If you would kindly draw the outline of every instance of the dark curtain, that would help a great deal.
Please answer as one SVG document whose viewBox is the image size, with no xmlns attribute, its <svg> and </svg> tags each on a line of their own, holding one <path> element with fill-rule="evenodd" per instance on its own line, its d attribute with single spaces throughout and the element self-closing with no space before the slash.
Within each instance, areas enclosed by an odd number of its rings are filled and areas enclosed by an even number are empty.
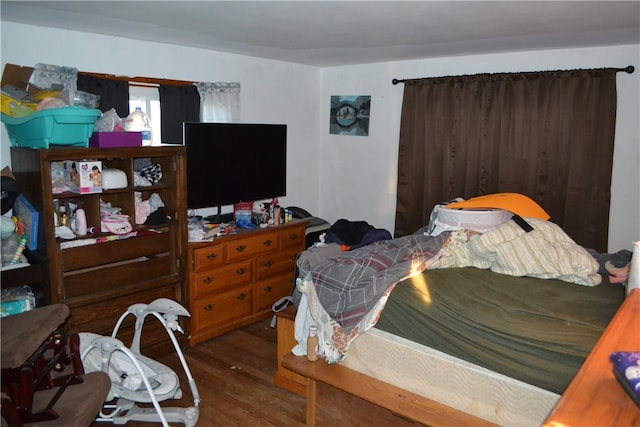
<svg viewBox="0 0 640 427">
<path fill-rule="evenodd" d="M 100 96 L 100 103 L 99 107 L 102 112 L 106 112 L 112 108 L 114 108 L 120 118 L 126 118 L 129 114 L 129 86 L 128 82 L 124 81 L 101 78 L 82 74 L 78 74 L 77 79 L 77 89 Z"/>
<path fill-rule="evenodd" d="M 159 85 L 159 93 L 161 113 L 161 126 L 162 142 L 167 143 L 183 144 L 183 122 L 200 122 L 200 97 L 197 88 L 192 85 L 181 86 Z"/>
<path fill-rule="evenodd" d="M 610 193 L 616 110 L 616 69 L 581 70 L 480 75 L 420 79 L 405 82 L 399 146 L 396 222 L 395 237 L 408 234 L 427 224 L 433 205 L 459 197 L 467 198 L 499 192 L 513 192 L 525 194 L 543 207 L 551 216 L 551 221 L 561 226 L 578 244 L 604 252 L 607 248 Z"/>
</svg>

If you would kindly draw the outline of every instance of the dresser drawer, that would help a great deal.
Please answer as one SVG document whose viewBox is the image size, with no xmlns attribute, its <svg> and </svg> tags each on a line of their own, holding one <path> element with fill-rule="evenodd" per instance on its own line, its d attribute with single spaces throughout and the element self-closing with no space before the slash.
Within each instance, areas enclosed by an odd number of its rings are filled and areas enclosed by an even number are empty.
<svg viewBox="0 0 640 427">
<path fill-rule="evenodd" d="M 279 252 L 266 255 L 257 258 L 256 272 L 256 276 L 258 280 L 286 272 L 293 276 L 295 268 L 295 263 L 296 257 L 299 252 L 295 247 L 291 249 L 287 249 Z"/>
<path fill-rule="evenodd" d="M 171 251 L 173 246 L 172 239 L 172 233 L 165 232 L 155 234 L 136 236 L 136 238 L 110 241 L 98 244 L 74 247 L 61 250 L 62 269 L 65 273 L 67 272 L 100 266 L 112 263 L 133 260 L 137 259 L 141 257 L 154 255 Z"/>
<path fill-rule="evenodd" d="M 64 275 L 64 290 L 63 301 L 68 304 L 70 299 L 86 296 L 90 296 L 107 290 L 125 289 L 130 288 L 132 283 L 139 282 L 141 277 L 147 280 L 159 279 L 173 275 L 178 276 L 176 272 L 172 270 L 172 259 L 165 254 L 164 256 L 150 256 L 139 259 L 134 262 L 115 264 L 108 264 L 102 268 L 87 269 Z"/>
<path fill-rule="evenodd" d="M 271 307 L 276 301 L 285 296 L 290 295 L 293 289 L 293 284 L 294 280 L 292 274 L 282 274 L 284 275 L 277 276 L 257 282 L 254 286 L 257 303 L 257 312 Z"/>
<path fill-rule="evenodd" d="M 278 250 L 279 246 L 279 233 L 275 230 L 275 232 L 260 234 L 243 239 L 227 243 L 227 261 L 232 262 L 253 257 L 265 253 Z"/>
<path fill-rule="evenodd" d="M 230 287 L 251 282 L 252 275 L 251 268 L 251 260 L 246 260 L 241 262 L 236 263 L 217 268 L 211 269 L 201 273 L 196 273 L 191 276 L 191 290 L 194 297 L 200 296 L 210 292 L 217 291 Z"/>
<path fill-rule="evenodd" d="M 71 311 L 69 322 L 70 332 L 92 332 L 103 335 L 110 335 L 120 316 L 127 310 L 130 305 L 137 303 L 150 303 L 156 299 L 161 298 L 176 299 L 175 283 L 169 285 L 128 294 L 91 303 L 68 304 Z"/>
<path fill-rule="evenodd" d="M 305 232 L 305 226 L 301 226 L 286 230 L 281 231 L 281 243 L 282 247 L 300 247 L 299 251 L 304 250 L 305 240 L 306 239 Z"/>
<path fill-rule="evenodd" d="M 252 314 L 252 304 L 251 285 L 247 285 L 242 287 L 217 294 L 213 294 L 198 298 L 194 300 L 192 311 L 192 325 L 193 333 L 197 333 L 217 325 Z"/>
<path fill-rule="evenodd" d="M 224 261 L 224 253 L 225 245 L 216 245 L 214 246 L 210 246 L 193 250 L 194 270 L 195 272 L 199 272 L 218 266 L 223 265 Z"/>
</svg>

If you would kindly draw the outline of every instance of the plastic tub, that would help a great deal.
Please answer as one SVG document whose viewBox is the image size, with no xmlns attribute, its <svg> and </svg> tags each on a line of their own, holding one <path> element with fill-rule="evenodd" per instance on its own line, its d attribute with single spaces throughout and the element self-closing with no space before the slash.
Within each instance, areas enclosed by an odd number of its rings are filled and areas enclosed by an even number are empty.
<svg viewBox="0 0 640 427">
<path fill-rule="evenodd" d="M 468 229 L 480 232 L 487 232 L 510 220 L 514 213 L 499 209 L 460 209 L 438 208 L 437 213 L 437 220 L 443 228 L 452 229 Z"/>
<path fill-rule="evenodd" d="M 12 146 L 17 147 L 47 148 L 51 145 L 67 146 L 88 147 L 89 138 L 91 137 L 96 120 L 102 114 L 100 110 L 69 106 L 38 111 L 25 117 L 17 118 L 2 114 L 1 119 L 5 124 Z"/>
</svg>

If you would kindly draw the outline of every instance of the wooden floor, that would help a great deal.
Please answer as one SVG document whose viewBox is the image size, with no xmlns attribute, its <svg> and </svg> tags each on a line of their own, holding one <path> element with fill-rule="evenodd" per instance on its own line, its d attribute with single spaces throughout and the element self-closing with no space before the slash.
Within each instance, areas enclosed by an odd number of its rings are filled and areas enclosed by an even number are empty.
<svg viewBox="0 0 640 427">
<path fill-rule="evenodd" d="M 305 402 L 304 398 L 274 385 L 272 379 L 276 369 L 276 330 L 269 327 L 270 318 L 251 325 L 184 350 L 185 358 L 195 380 L 201 399 L 198 426 L 305 426 Z M 184 407 L 193 405 L 193 398 L 178 358 L 174 352 L 157 360 L 169 366 L 179 375 L 184 395 L 180 401 L 164 401 L 161 406 L 175 406 Z M 126 426 L 150 426 L 150 423 L 129 422 Z M 94 423 L 94 427 L 105 425 Z"/>
<path fill-rule="evenodd" d="M 277 342 L 276 329 L 269 326 L 270 318 L 184 350 L 184 354 L 201 396 L 199 426 L 305 426 L 305 398 L 272 384 L 272 378 L 276 371 L 276 358 Z M 319 403 L 317 418 L 317 426 L 373 426 L 404 425 L 407 421 L 392 416 L 391 423 L 384 413 L 380 418 L 375 414 L 381 409 L 361 400 L 325 386 L 327 389 Z M 161 406 L 192 406 L 193 399 L 178 358 L 173 353 L 158 360 L 172 368 L 179 374 L 184 395 L 180 401 L 165 401 Z M 126 426 L 149 426 L 158 424 L 130 422 Z M 103 423 L 94 423 L 94 427 L 102 427 Z M 357 412 L 364 416 L 355 416 Z"/>
<path fill-rule="evenodd" d="M 197 385 L 200 397 L 198 427 L 219 426 L 284 426 L 288 427 L 305 426 L 306 410 L 305 398 L 273 384 L 273 377 L 277 369 L 277 340 L 276 329 L 271 327 L 269 318 L 184 350 L 184 356 Z M 395 426 L 417 427 L 416 423 L 373 404 L 325 384 L 318 382 L 317 386 L 316 423 L 318 427 L 372 427 Z M 186 408 L 193 406 L 193 397 L 180 361 L 171 344 L 167 338 L 168 354 L 154 359 L 173 369 L 178 375 L 183 393 L 182 399 L 162 401 L 160 406 Z M 159 422 L 138 422 L 130 421 L 125 426 L 134 427 L 159 426 Z M 91 427 L 100 427 L 114 424 L 94 422 Z M 452 423 L 444 427 L 458 427 L 460 423 Z M 140 404 L 146 408 L 152 408 L 152 404 Z M 183 425 L 179 423 L 170 423 L 171 427 Z M 59 425 L 52 421 L 51 426 Z"/>
</svg>

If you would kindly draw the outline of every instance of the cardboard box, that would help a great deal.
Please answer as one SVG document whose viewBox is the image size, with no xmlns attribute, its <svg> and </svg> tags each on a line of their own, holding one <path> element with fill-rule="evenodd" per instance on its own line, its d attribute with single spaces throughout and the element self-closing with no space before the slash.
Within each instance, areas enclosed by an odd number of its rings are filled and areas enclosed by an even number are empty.
<svg viewBox="0 0 640 427">
<path fill-rule="evenodd" d="M 0 84 L 1 90 L 1 113 L 11 116 L 11 106 L 21 106 L 27 109 L 35 111 L 37 107 L 37 102 L 30 102 L 26 101 L 32 96 L 35 96 L 41 89 L 30 84 L 29 81 L 34 69 L 31 67 L 23 67 L 12 64 L 6 64 L 2 76 Z"/>
<path fill-rule="evenodd" d="M 125 147 L 138 147 L 142 146 L 142 132 L 94 132 L 89 141 L 89 146 L 94 147 L 102 148 Z"/>
<path fill-rule="evenodd" d="M 0 317 L 4 317 L 16 314 L 35 309 L 35 303 L 34 298 L 26 298 L 22 299 L 13 301 L 4 301 L 0 302 Z"/>
<path fill-rule="evenodd" d="M 11 85 L 23 90 L 30 94 L 36 93 L 39 89 L 32 86 L 29 82 L 34 69 L 33 67 L 25 67 L 12 64 L 6 64 L 3 72 L 0 86 Z"/>
<path fill-rule="evenodd" d="M 102 192 L 102 165 L 101 161 L 83 160 L 84 161 L 72 160 L 62 161 L 65 179 L 65 184 L 69 187 L 70 191 L 82 194 L 94 193 L 98 193 Z"/>
</svg>

